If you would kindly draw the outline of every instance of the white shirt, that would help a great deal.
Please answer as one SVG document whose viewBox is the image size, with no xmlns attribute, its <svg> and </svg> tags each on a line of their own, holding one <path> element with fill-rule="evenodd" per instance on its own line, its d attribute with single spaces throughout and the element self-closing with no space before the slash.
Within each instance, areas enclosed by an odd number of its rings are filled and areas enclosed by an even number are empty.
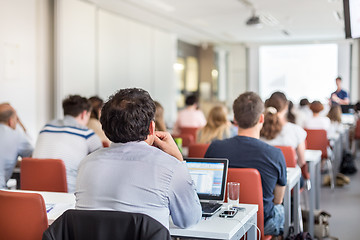
<svg viewBox="0 0 360 240">
<path fill-rule="evenodd" d="M 76 190 L 76 209 L 111 210 L 140 213 L 150 216 L 169 228 L 169 215 L 171 215 L 174 224 L 183 228 L 196 224 L 201 218 L 202 213 L 200 203 L 192 180 L 185 163 L 180 161 L 157 148 L 149 145 L 145 141 L 140 142 L 116 143 L 112 143 L 110 147 L 95 152 L 84 159 L 79 168 Z"/>
<path fill-rule="evenodd" d="M 328 117 L 320 116 L 315 117 L 313 116 L 306 121 L 305 120 L 304 128 L 309 129 L 323 129 L 327 131 L 329 131 L 330 127 L 330 120 Z"/>
<path fill-rule="evenodd" d="M 300 143 L 302 143 L 305 141 L 307 134 L 305 130 L 299 126 L 295 124 L 288 122 L 282 127 L 282 128 L 281 132 L 273 139 L 269 140 L 262 138 L 261 139 L 270 145 L 275 146 L 290 146 L 296 149 Z"/>
<path fill-rule="evenodd" d="M 49 158 L 60 159 L 64 162 L 66 169 L 68 192 L 75 192 L 75 187 L 78 168 L 81 161 L 90 153 L 102 147 L 102 144 L 99 137 L 91 130 L 86 127 L 81 125 L 71 116 L 65 116 L 63 120 L 55 120 L 46 125 L 40 132 L 33 155 L 34 158 Z"/>
</svg>

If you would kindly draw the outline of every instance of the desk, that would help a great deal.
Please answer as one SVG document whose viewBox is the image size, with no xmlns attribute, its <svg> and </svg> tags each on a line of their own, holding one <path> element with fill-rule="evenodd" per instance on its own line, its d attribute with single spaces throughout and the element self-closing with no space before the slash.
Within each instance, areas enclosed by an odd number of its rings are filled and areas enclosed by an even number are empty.
<svg viewBox="0 0 360 240">
<path fill-rule="evenodd" d="M 293 211 L 294 226 L 295 232 L 296 234 L 300 232 L 299 214 L 300 198 L 300 184 L 301 170 L 298 166 L 294 168 L 287 168 L 287 184 L 285 190 L 284 199 L 285 219 L 284 232 L 284 236 L 288 236 L 288 231 L 291 224 L 291 210 L 294 210 Z M 294 208 L 292 209 L 291 208 L 291 191 L 293 188 L 293 200 L 294 200 L 293 204 Z"/>
<path fill-rule="evenodd" d="M 225 219 L 218 217 L 221 211 L 206 220 L 203 220 L 198 224 L 192 227 L 185 229 L 181 229 L 177 227 L 170 220 L 170 231 L 171 235 L 186 237 L 196 237 L 220 239 L 240 239 L 247 231 L 249 240 L 257 240 L 257 231 L 255 226 L 257 225 L 257 216 L 258 206 L 250 204 L 240 204 L 240 207 L 245 207 L 246 211 L 242 212 L 238 212 L 236 216 L 232 219 Z M 48 214 L 49 225 L 65 212 L 66 210 L 75 208 L 75 198 L 74 194 L 70 193 L 43 192 L 35 191 L 10 190 L 10 191 L 39 193 L 44 198 L 45 204 L 55 204 L 54 208 Z M 228 208 L 225 203 L 223 208 Z"/>
<path fill-rule="evenodd" d="M 314 210 L 320 208 L 320 202 L 321 180 L 321 158 L 322 152 L 319 150 L 305 150 L 305 159 L 308 164 L 308 168 L 310 176 L 311 182 L 311 188 L 309 191 L 309 205 L 308 228 L 308 232 L 312 235 L 310 236 L 314 236 Z"/>
<path fill-rule="evenodd" d="M 222 210 L 227 208 L 227 204 L 224 205 L 223 209 L 210 218 L 203 219 L 196 225 L 186 229 L 182 229 L 176 226 L 170 220 L 170 235 L 178 237 L 203 238 L 212 239 L 240 239 L 247 231 L 247 239 L 252 240 L 257 240 L 257 231 L 255 226 L 257 225 L 257 216 L 258 206 L 250 204 L 239 204 L 240 207 L 245 207 L 247 211 L 239 211 L 234 218 L 230 219 L 219 218 L 219 215 Z"/>
</svg>

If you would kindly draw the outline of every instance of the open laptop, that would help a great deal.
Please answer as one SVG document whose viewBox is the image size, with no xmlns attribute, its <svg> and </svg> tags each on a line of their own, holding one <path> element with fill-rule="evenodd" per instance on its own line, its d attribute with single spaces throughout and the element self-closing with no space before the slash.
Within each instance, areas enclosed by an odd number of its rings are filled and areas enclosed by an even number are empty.
<svg viewBox="0 0 360 240">
<path fill-rule="evenodd" d="M 201 203 L 203 215 L 205 217 L 211 216 L 215 213 L 220 210 L 225 196 L 228 166 L 228 159 L 202 158 L 185 158 L 186 163 L 190 174 L 195 184 L 197 193 Z"/>
</svg>

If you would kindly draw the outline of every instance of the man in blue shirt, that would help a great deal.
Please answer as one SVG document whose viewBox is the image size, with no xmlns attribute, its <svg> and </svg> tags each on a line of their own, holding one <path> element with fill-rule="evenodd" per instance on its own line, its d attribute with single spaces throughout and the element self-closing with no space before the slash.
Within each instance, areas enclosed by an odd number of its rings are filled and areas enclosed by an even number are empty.
<svg viewBox="0 0 360 240">
<path fill-rule="evenodd" d="M 331 94 L 331 104 L 334 105 L 348 105 L 350 102 L 348 95 L 348 94 L 346 91 L 342 90 L 341 83 L 342 85 L 342 81 L 341 77 L 337 77 L 336 80 L 337 90 Z"/>
<path fill-rule="evenodd" d="M 281 204 L 283 200 L 286 182 L 286 167 L 285 160 L 280 150 L 265 143 L 260 140 L 260 131 L 263 125 L 264 119 L 264 104 L 258 95 L 252 92 L 246 92 L 238 97 L 233 104 L 233 108 L 235 121 L 238 126 L 238 136 L 223 140 L 214 141 L 209 147 L 204 157 L 213 158 L 225 158 L 229 159 L 229 168 L 256 168 L 260 173 L 262 182 L 264 209 L 264 235 L 281 235 L 284 227 L 284 208 Z"/>
<path fill-rule="evenodd" d="M 20 121 L 19 121 L 15 110 L 11 106 L 10 104 L 4 103 L 0 105 L 0 189 L 6 188 L 6 184 L 12 174 L 14 168 L 17 162 L 18 156 L 25 157 L 31 156 L 33 150 L 33 146 L 30 142 L 28 137 L 22 129 L 17 129 L 16 127 Z"/>
</svg>

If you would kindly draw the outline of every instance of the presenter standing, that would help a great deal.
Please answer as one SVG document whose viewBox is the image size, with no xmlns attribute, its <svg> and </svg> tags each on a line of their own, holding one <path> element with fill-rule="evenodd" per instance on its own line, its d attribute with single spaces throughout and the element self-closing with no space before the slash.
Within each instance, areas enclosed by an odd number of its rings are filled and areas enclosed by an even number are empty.
<svg viewBox="0 0 360 240">
<path fill-rule="evenodd" d="M 348 93 L 341 88 L 342 81 L 341 77 L 337 77 L 336 80 L 337 90 L 331 94 L 331 105 L 348 105 L 350 102 L 348 95 Z"/>
</svg>

